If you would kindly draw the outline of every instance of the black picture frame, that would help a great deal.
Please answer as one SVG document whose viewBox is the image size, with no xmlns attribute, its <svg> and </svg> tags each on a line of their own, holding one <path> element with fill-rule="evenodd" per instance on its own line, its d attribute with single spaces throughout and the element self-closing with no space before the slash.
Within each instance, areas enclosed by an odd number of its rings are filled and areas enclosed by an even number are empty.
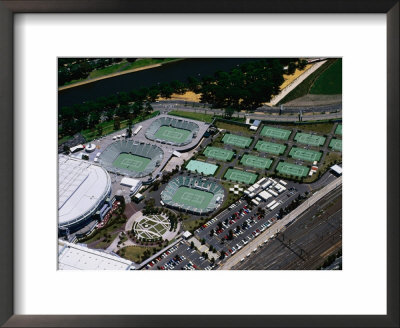
<svg viewBox="0 0 400 328">
<path fill-rule="evenodd" d="M 3 214 L 0 221 L 0 323 L 6 327 L 130 327 L 156 327 L 160 326 L 189 327 L 211 326 L 228 327 L 388 327 L 399 327 L 399 201 L 399 93 L 399 0 L 310 0 L 306 1 L 294 0 L 272 0 L 268 1 L 252 0 L 204 0 L 198 1 L 170 0 L 96 0 L 90 1 L 40 0 L 36 1 L 0 0 L 0 109 L 2 116 L 0 123 L 0 146 L 7 154 L 13 154 L 13 124 L 17 124 L 13 119 L 13 28 L 14 14 L 19 13 L 179 13 L 384 13 L 387 18 L 387 177 L 387 315 L 377 315 L 363 316 L 351 315 L 281 316 L 277 315 L 259 316 L 204 316 L 200 315 L 190 316 L 117 316 L 19 315 L 14 315 L 13 304 L 13 206 L 19 206 L 14 201 L 13 174 L 13 157 L 0 157 L 0 201 Z"/>
</svg>

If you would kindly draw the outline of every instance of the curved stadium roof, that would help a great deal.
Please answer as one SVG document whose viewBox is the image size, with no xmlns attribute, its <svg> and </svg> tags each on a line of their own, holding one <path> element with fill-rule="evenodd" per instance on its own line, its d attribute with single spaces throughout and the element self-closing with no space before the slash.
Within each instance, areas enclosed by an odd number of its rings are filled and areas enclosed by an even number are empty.
<svg viewBox="0 0 400 328">
<path fill-rule="evenodd" d="M 107 171 L 101 167 L 89 162 L 66 156 L 61 155 L 59 158 L 59 176 L 58 221 L 59 227 L 63 227 L 68 228 L 79 223 L 93 214 L 97 208 L 109 194 L 111 190 L 111 180 Z"/>
</svg>

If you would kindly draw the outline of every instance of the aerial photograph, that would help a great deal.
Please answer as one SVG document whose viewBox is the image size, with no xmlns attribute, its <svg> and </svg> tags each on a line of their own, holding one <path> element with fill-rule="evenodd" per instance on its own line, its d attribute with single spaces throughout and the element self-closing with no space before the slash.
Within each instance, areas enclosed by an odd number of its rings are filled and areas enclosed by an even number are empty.
<svg viewBox="0 0 400 328">
<path fill-rule="evenodd" d="M 80 58 L 58 57 L 58 195 L 57 240 L 58 270 L 342 270 L 342 58 L 311 56 L 310 57 L 254 58 Z"/>
</svg>

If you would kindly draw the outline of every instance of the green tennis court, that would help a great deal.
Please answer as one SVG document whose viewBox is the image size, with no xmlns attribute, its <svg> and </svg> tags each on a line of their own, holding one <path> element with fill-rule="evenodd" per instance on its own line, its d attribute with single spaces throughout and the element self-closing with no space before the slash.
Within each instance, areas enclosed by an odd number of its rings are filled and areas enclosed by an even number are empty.
<svg viewBox="0 0 400 328">
<path fill-rule="evenodd" d="M 312 162 L 315 161 L 319 161 L 322 155 L 322 153 L 317 151 L 294 147 L 290 150 L 289 155 L 293 158 L 308 161 Z"/>
<path fill-rule="evenodd" d="M 245 166 L 256 167 L 254 168 L 265 169 L 269 169 L 273 161 L 271 159 L 244 154 L 240 162 L 242 164 Z"/>
<path fill-rule="evenodd" d="M 340 135 L 342 135 L 342 124 L 338 124 L 337 128 L 335 130 L 335 134 Z"/>
<path fill-rule="evenodd" d="M 225 174 L 224 177 L 229 180 L 248 184 L 253 184 L 256 180 L 258 176 L 259 175 L 252 173 L 243 171 L 235 169 L 228 169 Z"/>
<path fill-rule="evenodd" d="M 159 139 L 171 142 L 177 143 L 181 143 L 187 140 L 189 136 L 190 136 L 192 132 L 188 130 L 176 128 L 169 126 L 161 126 L 154 135 L 157 139 Z"/>
<path fill-rule="evenodd" d="M 277 139 L 288 140 L 290 135 L 292 131 L 290 130 L 283 129 L 266 126 L 262 128 L 261 134 L 262 136 L 269 137 Z"/>
<path fill-rule="evenodd" d="M 304 177 L 308 174 L 310 169 L 308 167 L 300 165 L 293 164 L 285 162 L 279 162 L 277 166 L 276 170 L 280 173 L 293 176 Z"/>
<path fill-rule="evenodd" d="M 212 193 L 196 189 L 193 189 L 183 186 L 178 188 L 174 195 L 172 197 L 173 202 L 193 207 L 193 208 L 206 209 L 214 195 Z"/>
<path fill-rule="evenodd" d="M 302 133 L 298 132 L 295 137 L 294 139 L 298 142 L 304 144 L 314 146 L 322 146 L 325 142 L 326 138 L 322 136 L 314 135 L 306 133 Z"/>
<path fill-rule="evenodd" d="M 207 163 L 195 160 L 190 160 L 186 167 L 186 169 L 192 172 L 203 173 L 201 174 L 208 175 L 214 175 L 217 169 L 218 169 L 218 165 Z"/>
<path fill-rule="evenodd" d="M 232 134 L 225 134 L 222 140 L 225 144 L 228 144 L 236 146 L 243 148 L 249 147 L 252 142 L 252 139 L 250 138 Z"/>
<path fill-rule="evenodd" d="M 113 166 L 117 168 L 126 169 L 136 172 L 140 172 L 144 171 L 148 164 L 150 163 L 151 159 L 144 157 L 130 154 L 126 153 L 120 153 L 113 163 Z"/>
<path fill-rule="evenodd" d="M 338 151 L 342 151 L 342 140 L 340 139 L 332 139 L 330 142 L 329 147 L 333 149 Z"/>
<path fill-rule="evenodd" d="M 271 153 L 269 154 L 279 155 L 284 153 L 286 148 L 286 146 L 281 144 L 269 142 L 265 142 L 265 141 L 260 140 L 256 143 L 255 148 L 256 150 L 262 152 Z"/>
<path fill-rule="evenodd" d="M 234 155 L 234 152 L 232 151 L 221 148 L 209 146 L 207 146 L 203 153 L 206 157 L 211 158 L 222 161 L 230 161 Z"/>
</svg>

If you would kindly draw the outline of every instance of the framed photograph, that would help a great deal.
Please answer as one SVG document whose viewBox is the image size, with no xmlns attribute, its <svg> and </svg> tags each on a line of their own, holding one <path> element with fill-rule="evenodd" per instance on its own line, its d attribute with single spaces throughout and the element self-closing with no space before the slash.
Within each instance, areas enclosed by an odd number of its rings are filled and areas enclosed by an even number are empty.
<svg viewBox="0 0 400 328">
<path fill-rule="evenodd" d="M 95 1 L 82 3 L 66 1 L 0 1 L 1 87 L 2 130 L 1 188 L 3 215 L 0 221 L 1 278 L 0 323 L 6 327 L 13 326 L 246 326 L 287 327 L 310 326 L 395 327 L 399 326 L 398 259 L 398 162 L 399 1 L 335 2 L 242 2 L 189 4 L 183 2 Z"/>
</svg>

